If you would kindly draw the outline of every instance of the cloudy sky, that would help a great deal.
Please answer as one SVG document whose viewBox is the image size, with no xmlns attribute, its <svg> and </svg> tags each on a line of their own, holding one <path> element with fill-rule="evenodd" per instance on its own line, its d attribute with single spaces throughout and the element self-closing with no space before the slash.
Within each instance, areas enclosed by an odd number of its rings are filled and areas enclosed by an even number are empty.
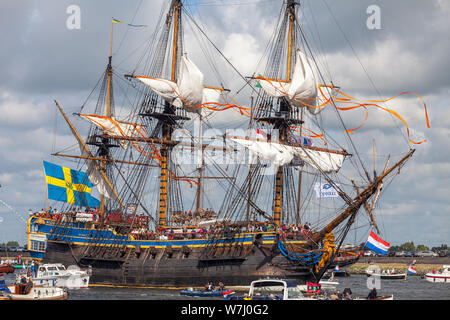
<svg viewBox="0 0 450 320">
<path fill-rule="evenodd" d="M 368 142 L 361 152 L 363 157 L 371 158 L 372 138 L 376 138 L 377 153 L 380 159 L 390 154 L 394 159 L 407 152 L 411 146 L 417 149 L 413 158 L 390 185 L 377 207 L 378 218 L 384 237 L 394 245 L 409 241 L 430 246 L 450 243 L 450 162 L 450 110 L 450 60 L 448 56 L 450 49 L 450 2 L 445 0 L 398 0 L 394 1 L 358 0 L 302 0 L 301 20 L 314 52 L 327 77 L 353 96 L 371 99 L 386 99 L 406 91 L 414 92 L 426 100 L 432 128 L 426 128 L 423 104 L 413 95 L 400 96 L 391 106 L 404 117 L 411 129 L 411 138 L 415 140 L 428 139 L 426 143 L 416 146 L 405 142 L 406 128 L 381 112 L 372 112 L 367 125 L 353 136 L 356 142 Z M 25 223 L 28 209 L 38 210 L 46 205 L 42 160 L 58 161 L 49 154 L 75 142 L 56 112 L 53 100 L 57 99 L 68 112 L 77 111 L 99 79 L 107 63 L 111 17 L 137 24 L 147 24 L 148 28 L 132 29 L 125 26 L 115 26 L 113 53 L 114 66 L 121 73 L 131 72 L 142 53 L 143 44 L 151 35 L 162 6 L 167 6 L 168 0 L 77 0 L 2 0 L 0 4 L 0 146 L 0 242 L 15 240 L 25 243 Z M 224 54 L 243 75 L 250 75 L 256 71 L 280 10 L 281 0 L 186 0 L 186 7 Z M 239 89 L 243 84 L 241 79 L 230 72 L 223 76 L 231 89 Z M 70 8 L 75 5 L 80 10 L 79 28 L 72 28 L 74 21 Z M 373 5 L 379 9 L 380 28 L 369 29 L 374 17 Z M 346 119 L 349 127 L 358 125 L 361 120 L 361 115 Z M 199 55 L 199 47 L 186 45 L 193 60 Z M 196 37 L 189 25 L 186 31 L 186 43 Z"/>
</svg>

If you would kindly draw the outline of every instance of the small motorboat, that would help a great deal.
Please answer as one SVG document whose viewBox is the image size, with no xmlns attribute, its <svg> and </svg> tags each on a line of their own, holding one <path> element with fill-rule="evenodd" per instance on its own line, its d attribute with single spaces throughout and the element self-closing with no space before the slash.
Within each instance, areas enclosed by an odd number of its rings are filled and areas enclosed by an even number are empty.
<svg viewBox="0 0 450 320">
<path fill-rule="evenodd" d="M 350 274 L 345 270 L 335 270 L 330 273 L 328 272 L 323 275 L 322 279 L 328 279 L 336 277 L 350 277 Z"/>
<path fill-rule="evenodd" d="M 425 279 L 429 282 L 438 283 L 450 283 L 450 265 L 444 265 L 443 267 L 443 271 L 441 272 L 430 272 L 424 275 Z"/>
<path fill-rule="evenodd" d="M 30 289 L 26 290 L 26 284 L 16 284 L 8 286 L 7 285 L 8 291 L 0 291 L 0 300 L 64 300 L 68 298 L 68 294 L 67 289 L 58 287 L 50 287 L 32 286 Z"/>
<path fill-rule="evenodd" d="M 378 300 L 394 300 L 394 299 L 393 295 L 386 295 L 388 296 L 383 296 L 377 297 L 373 299 L 370 299 L 358 297 L 353 300 L 367 300 L 371 301 Z"/>
<path fill-rule="evenodd" d="M 406 280 L 407 276 L 407 273 L 400 273 L 394 270 L 385 270 L 381 271 L 377 268 L 370 268 L 370 267 L 366 269 L 366 275 L 369 277 L 373 276 L 374 277 L 379 277 L 380 279 L 389 280 Z"/>
<path fill-rule="evenodd" d="M 70 266 L 66 269 L 64 265 L 60 263 L 55 263 L 51 264 L 47 264 L 39 265 L 38 270 L 37 268 L 36 276 L 32 278 L 34 284 L 39 285 L 45 287 L 61 287 L 71 289 L 83 289 L 88 288 L 91 271 L 89 270 L 83 270 L 75 266 Z M 18 281 L 23 275 L 19 274 L 17 277 Z"/>
<path fill-rule="evenodd" d="M 375 273 L 371 274 L 367 274 L 368 277 L 372 276 L 377 277 L 384 280 L 406 280 L 407 276 L 407 274 L 405 273 L 385 274 L 387 273 Z"/>
<path fill-rule="evenodd" d="M 334 280 L 334 272 L 330 275 L 332 276 L 328 276 L 325 278 L 323 277 L 319 282 L 319 283 L 323 289 L 327 290 L 334 289 L 339 285 L 339 282 Z"/>
<path fill-rule="evenodd" d="M 320 280 L 319 283 L 323 289 L 329 290 L 331 289 L 335 289 L 339 284 L 339 282 L 335 281 L 331 278 L 327 280 Z"/>
<path fill-rule="evenodd" d="M 210 291 L 204 290 L 194 290 L 193 288 L 189 288 L 189 289 L 182 290 L 180 291 L 180 295 L 188 296 L 201 297 L 225 297 L 234 294 L 235 292 L 231 290 L 223 290 L 225 291 L 219 290 L 214 290 Z"/>
<path fill-rule="evenodd" d="M 250 288 L 248 294 L 241 296 L 232 296 L 227 300 L 320 300 L 325 298 L 320 295 L 320 291 L 321 285 L 309 283 L 305 286 L 299 286 L 291 280 L 271 279 L 262 279 L 251 282 Z"/>
</svg>

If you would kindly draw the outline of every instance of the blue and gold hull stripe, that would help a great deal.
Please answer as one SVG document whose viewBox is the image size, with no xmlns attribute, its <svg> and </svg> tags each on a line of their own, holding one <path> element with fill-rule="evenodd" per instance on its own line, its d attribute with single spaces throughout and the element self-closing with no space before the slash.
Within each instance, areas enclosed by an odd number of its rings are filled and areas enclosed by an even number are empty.
<svg viewBox="0 0 450 320">
<path fill-rule="evenodd" d="M 79 245 L 111 246 L 124 245 L 131 247 L 137 246 L 143 248 L 162 248 L 170 246 L 174 248 L 183 246 L 194 247 L 205 247 L 212 244 L 216 246 L 226 245 L 230 243 L 237 243 L 245 245 L 251 245 L 254 239 L 253 236 L 256 233 L 244 233 L 238 234 L 233 238 L 228 238 L 224 237 L 215 239 L 213 243 L 210 239 L 150 240 L 138 240 L 133 238 L 133 236 L 120 235 L 111 230 L 95 230 L 84 228 L 84 223 L 74 223 L 67 226 L 60 226 L 56 224 L 54 220 L 41 218 L 39 225 L 39 234 L 45 234 L 48 241 L 60 243 L 69 243 Z M 262 235 L 262 244 L 273 244 L 276 240 L 276 236 L 274 232 L 257 232 Z M 292 244 L 306 243 L 306 240 L 287 240 L 286 242 Z M 29 220 L 30 225 L 36 223 L 38 218 L 33 217 Z"/>
</svg>

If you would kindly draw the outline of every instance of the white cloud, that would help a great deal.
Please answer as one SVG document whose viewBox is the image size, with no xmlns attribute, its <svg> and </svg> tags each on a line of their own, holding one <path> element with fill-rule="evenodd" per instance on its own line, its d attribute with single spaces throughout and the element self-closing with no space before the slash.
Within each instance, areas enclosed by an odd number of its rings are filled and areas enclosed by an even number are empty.
<svg viewBox="0 0 450 320">
<path fill-rule="evenodd" d="M 447 0 L 435 0 L 434 2 L 439 8 L 440 9 L 444 10 L 446 13 L 450 13 L 450 2 Z"/>
<path fill-rule="evenodd" d="M 0 174 L 0 184 L 3 184 L 12 182 L 14 177 L 13 174 L 9 173 L 4 173 Z"/>
<path fill-rule="evenodd" d="M 257 64 L 261 57 L 261 52 L 259 44 L 257 40 L 253 35 L 246 33 L 239 34 L 237 33 L 231 33 L 226 39 L 223 49 L 224 54 L 240 72 L 241 74 L 246 75 L 252 75 L 255 70 Z"/>
<path fill-rule="evenodd" d="M 375 84 L 376 88 L 383 94 L 385 92 L 391 92 L 398 88 L 407 88 L 416 87 L 425 79 L 429 77 L 430 67 L 429 62 L 423 57 L 405 47 L 399 40 L 392 38 L 384 39 L 376 42 L 364 52 L 358 55 L 359 60 L 353 55 L 343 52 L 337 52 L 326 55 L 327 62 L 334 77 L 335 83 L 345 91 L 351 90 L 353 92 L 365 92 L 370 91 L 375 94 L 374 89 L 364 70 L 365 69 Z"/>
<path fill-rule="evenodd" d="M 17 96 L 4 91 L 0 97 L 0 113 L 3 115 L 0 118 L 0 124 L 3 128 L 6 127 L 24 128 L 31 127 L 35 127 L 41 125 L 47 121 L 48 110 L 45 103 L 34 103 L 31 99 L 19 100 Z"/>
</svg>

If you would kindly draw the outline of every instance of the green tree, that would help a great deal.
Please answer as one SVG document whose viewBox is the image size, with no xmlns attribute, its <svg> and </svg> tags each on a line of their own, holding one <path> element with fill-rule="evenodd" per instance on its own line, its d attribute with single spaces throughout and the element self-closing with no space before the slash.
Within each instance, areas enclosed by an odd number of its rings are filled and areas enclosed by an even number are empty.
<svg viewBox="0 0 450 320">
<path fill-rule="evenodd" d="M 449 250 L 448 245 L 446 244 L 442 244 L 438 247 L 432 247 L 431 250 L 434 251 L 445 251 Z"/>
<path fill-rule="evenodd" d="M 401 246 L 391 246 L 388 250 L 388 252 L 396 252 L 401 250 L 400 247 Z"/>
<path fill-rule="evenodd" d="M 11 241 L 7 242 L 6 246 L 11 247 L 15 247 L 19 246 L 19 243 L 16 241 Z"/>
<path fill-rule="evenodd" d="M 417 251 L 426 251 L 430 249 L 426 246 L 422 244 L 421 244 L 417 246 Z"/>
<path fill-rule="evenodd" d="M 403 251 L 414 251 L 416 250 L 415 246 L 413 242 L 407 242 L 405 243 L 401 245 L 400 244 L 400 249 Z"/>
</svg>

